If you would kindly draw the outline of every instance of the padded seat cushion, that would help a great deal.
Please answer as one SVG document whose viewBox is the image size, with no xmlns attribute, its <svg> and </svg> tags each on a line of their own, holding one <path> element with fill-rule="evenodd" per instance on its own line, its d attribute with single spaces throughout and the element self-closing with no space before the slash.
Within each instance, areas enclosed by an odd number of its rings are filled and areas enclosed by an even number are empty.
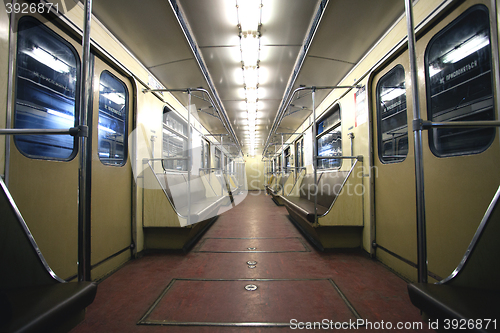
<svg viewBox="0 0 500 333">
<path fill-rule="evenodd" d="M 408 285 L 408 290 L 411 301 L 414 305 L 421 309 L 425 309 L 426 314 L 433 319 L 455 319 L 459 320 L 482 319 L 485 325 L 484 319 L 496 319 L 500 313 L 500 291 L 485 290 L 474 288 L 457 287 L 453 286 L 417 283 Z M 494 323 L 490 323 L 488 330 L 477 330 L 477 332 L 494 332 Z"/>
<path fill-rule="evenodd" d="M 191 208 L 189 213 L 191 214 L 190 222 L 193 223 L 200 222 L 204 220 L 217 215 L 218 210 L 224 201 L 225 197 L 209 197 L 203 199 L 191 202 Z M 179 214 L 186 216 L 188 215 L 188 206 L 186 205 L 178 209 Z"/>
<path fill-rule="evenodd" d="M 283 200 L 286 207 L 305 219 L 311 223 L 314 223 L 314 202 L 304 198 L 298 197 L 282 197 Z M 328 208 L 318 204 L 317 207 L 317 213 L 319 217 L 327 212 Z"/>
<path fill-rule="evenodd" d="M 51 329 L 88 306 L 92 303 L 95 297 L 97 289 L 97 284 L 90 282 L 75 282 L 73 283 L 60 283 L 49 285 L 13 289 L 0 291 L 2 308 L 8 312 L 2 314 L 2 319 L 0 322 L 0 332 L 47 332 Z"/>
<path fill-rule="evenodd" d="M 300 187 L 300 197 L 282 197 L 284 203 L 287 209 L 302 217 L 302 218 L 311 223 L 314 223 L 314 197 L 317 191 L 317 213 L 319 217 L 326 214 L 328 210 L 341 190 L 346 178 L 350 174 L 346 171 L 336 171 L 334 172 L 325 172 L 321 174 L 318 174 L 318 186 L 316 187 L 314 183 L 314 174 L 308 174 L 303 177 Z"/>
</svg>

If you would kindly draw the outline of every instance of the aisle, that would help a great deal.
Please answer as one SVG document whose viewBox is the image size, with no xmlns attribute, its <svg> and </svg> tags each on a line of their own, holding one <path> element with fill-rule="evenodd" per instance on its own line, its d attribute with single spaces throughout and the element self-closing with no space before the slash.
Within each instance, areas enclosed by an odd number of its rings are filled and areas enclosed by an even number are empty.
<svg viewBox="0 0 500 333">
<path fill-rule="evenodd" d="M 215 223 L 188 254 L 150 254 L 130 262 L 99 285 L 96 299 L 87 311 L 86 318 L 73 332 L 286 332 L 316 322 L 324 328 L 335 328 L 335 324 L 345 326 L 368 321 L 372 331 L 360 326 L 359 331 L 385 332 L 390 324 L 395 332 L 399 322 L 407 325 L 421 321 L 419 311 L 411 305 L 406 290 L 406 283 L 380 264 L 368 258 L 363 252 L 341 251 L 326 253 L 317 252 L 302 236 L 289 220 L 286 209 L 275 205 L 271 198 L 263 193 L 251 192 L 242 203 L 221 215 Z"/>
</svg>

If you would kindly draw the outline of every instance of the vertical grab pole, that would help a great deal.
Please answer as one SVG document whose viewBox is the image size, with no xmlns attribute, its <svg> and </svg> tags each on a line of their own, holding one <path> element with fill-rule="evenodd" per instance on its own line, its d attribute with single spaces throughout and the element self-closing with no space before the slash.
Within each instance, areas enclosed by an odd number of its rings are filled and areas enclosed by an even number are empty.
<svg viewBox="0 0 500 333">
<path fill-rule="evenodd" d="M 188 194 L 187 199 L 188 209 L 187 224 L 190 225 L 191 215 L 190 216 L 191 210 L 191 183 L 190 185 L 191 177 L 191 165 L 192 159 L 191 154 L 192 156 L 191 147 L 192 147 L 191 140 L 191 107 L 192 109 L 191 102 L 191 97 L 192 99 L 191 93 L 191 89 L 188 89 L 188 124 L 187 129 L 188 133 L 187 137 L 188 137 L 187 147 L 188 157 L 187 161 L 188 181 L 188 190 L 187 188 Z"/>
<path fill-rule="evenodd" d="M 317 210 L 317 197 L 318 193 L 317 180 L 317 163 L 318 159 L 317 158 L 316 135 L 317 131 L 316 125 L 316 121 L 315 98 L 315 93 L 316 87 L 312 87 L 312 99 L 313 117 L 312 124 L 313 122 L 312 131 L 312 142 L 313 166 L 315 195 L 314 198 L 314 222 L 317 226 L 318 221 Z"/>
<path fill-rule="evenodd" d="M 79 146 L 80 156 L 78 194 L 79 194 L 78 209 L 79 210 L 78 219 L 78 281 L 91 281 L 91 199 L 91 150 L 87 143 L 89 143 L 88 134 L 84 134 L 79 137 Z M 81 66 L 81 71 L 79 92 L 80 124 L 81 128 L 86 127 L 88 123 L 89 111 L 89 93 L 91 92 L 90 63 L 90 33 L 92 13 L 92 0 L 85 0 L 85 11 L 84 26 L 82 40 L 83 56 Z"/>
<path fill-rule="evenodd" d="M 417 250 L 418 256 L 417 260 L 418 276 L 418 282 L 427 283 L 427 256 L 426 233 L 425 199 L 424 184 L 423 154 L 422 133 L 422 128 L 415 128 L 415 123 L 421 120 L 421 114 L 420 110 L 416 55 L 415 46 L 416 42 L 414 28 L 412 4 L 412 0 L 405 0 L 405 7 L 407 23 L 408 42 L 410 62 L 411 77 L 413 110 L 414 116 L 414 145 L 416 188 L 417 237 Z"/>
</svg>

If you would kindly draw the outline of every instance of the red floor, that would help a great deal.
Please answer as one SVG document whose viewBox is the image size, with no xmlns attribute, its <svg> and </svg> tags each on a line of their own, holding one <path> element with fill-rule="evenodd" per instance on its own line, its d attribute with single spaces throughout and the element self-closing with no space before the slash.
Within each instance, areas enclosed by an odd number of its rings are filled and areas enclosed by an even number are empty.
<svg viewBox="0 0 500 333">
<path fill-rule="evenodd" d="M 275 205 L 269 196 L 252 191 L 241 204 L 221 215 L 215 223 L 188 254 L 151 254 L 130 262 L 99 285 L 95 302 L 88 308 L 85 320 L 71 332 L 90 332 L 268 332 L 305 331 L 333 331 L 336 325 L 347 328 L 361 319 L 367 321 L 368 325 L 357 329 L 365 332 L 409 331 L 430 332 L 422 322 L 419 311 L 410 303 L 406 289 L 406 282 L 361 252 L 318 252 L 306 241 L 289 220 L 286 209 Z M 397 324 L 407 325 L 421 325 L 422 329 L 398 329 Z M 309 323 L 320 322 L 323 329 L 307 330 Z M 245 291 L 246 285 L 257 285 L 256 291 Z M 257 261 L 256 268 L 249 268 L 246 261 Z M 299 329 L 299 322 L 304 324 L 304 329 Z"/>
</svg>

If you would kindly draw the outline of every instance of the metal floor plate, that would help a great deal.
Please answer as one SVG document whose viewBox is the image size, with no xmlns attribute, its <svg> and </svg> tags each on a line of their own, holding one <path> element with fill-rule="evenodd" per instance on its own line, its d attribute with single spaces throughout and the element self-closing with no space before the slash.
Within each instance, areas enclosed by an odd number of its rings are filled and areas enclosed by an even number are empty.
<svg viewBox="0 0 500 333">
<path fill-rule="evenodd" d="M 276 327 L 290 327 L 290 323 L 293 319 L 304 322 L 323 321 L 342 322 L 355 321 L 361 318 L 342 292 L 332 279 L 173 279 L 139 321 L 137 325 L 194 326 Z M 248 285 L 253 285 L 257 288 L 249 288 Z"/>
</svg>

